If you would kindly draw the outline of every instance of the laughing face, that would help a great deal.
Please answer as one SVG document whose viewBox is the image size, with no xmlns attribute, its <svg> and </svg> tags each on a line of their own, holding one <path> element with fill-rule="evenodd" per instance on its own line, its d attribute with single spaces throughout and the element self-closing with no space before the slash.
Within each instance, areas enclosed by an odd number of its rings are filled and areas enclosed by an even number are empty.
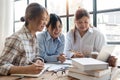
<svg viewBox="0 0 120 80">
<path fill-rule="evenodd" d="M 59 37 L 61 33 L 62 29 L 62 26 L 59 21 L 56 22 L 56 26 L 52 31 L 52 28 L 51 24 L 48 28 L 48 31 L 50 34 L 53 39 L 54 37 L 54 39 Z"/>
</svg>

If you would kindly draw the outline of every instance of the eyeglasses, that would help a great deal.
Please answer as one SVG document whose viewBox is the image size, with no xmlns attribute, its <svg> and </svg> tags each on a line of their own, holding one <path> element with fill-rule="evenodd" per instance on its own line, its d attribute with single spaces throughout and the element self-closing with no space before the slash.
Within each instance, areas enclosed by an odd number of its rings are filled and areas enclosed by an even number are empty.
<svg viewBox="0 0 120 80">
<path fill-rule="evenodd" d="M 54 74 L 58 76 L 59 76 L 63 75 L 62 76 L 66 74 L 66 71 L 68 67 L 63 67 L 65 68 L 62 68 L 52 71 L 52 74 L 50 75 L 54 75 Z M 58 74 L 59 74 L 60 75 L 58 75 Z"/>
</svg>

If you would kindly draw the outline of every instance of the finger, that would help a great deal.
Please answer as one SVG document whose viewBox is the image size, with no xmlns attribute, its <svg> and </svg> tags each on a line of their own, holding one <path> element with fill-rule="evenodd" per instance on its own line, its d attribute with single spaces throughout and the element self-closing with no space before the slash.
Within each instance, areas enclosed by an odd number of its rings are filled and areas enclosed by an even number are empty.
<svg viewBox="0 0 120 80">
<path fill-rule="evenodd" d="M 33 64 L 37 67 L 44 67 L 44 65 L 39 64 L 35 63 Z"/>
<path fill-rule="evenodd" d="M 62 64 L 65 60 L 65 58 L 60 58 L 59 61 L 61 61 Z"/>
<path fill-rule="evenodd" d="M 43 69 L 44 68 L 36 68 L 35 73 L 36 71 L 36 74 L 40 73 Z"/>
<path fill-rule="evenodd" d="M 61 53 L 60 56 L 61 56 L 65 54 Z"/>
<path fill-rule="evenodd" d="M 44 64 L 41 60 L 37 60 L 35 63 L 39 65 L 44 65 Z"/>
<path fill-rule="evenodd" d="M 76 54 L 77 57 L 83 57 L 83 55 L 81 54 Z"/>
<path fill-rule="evenodd" d="M 36 70 L 41 70 L 45 67 L 39 67 L 41 66 L 38 67 L 37 65 Z"/>
<path fill-rule="evenodd" d="M 34 63 L 43 64 L 45 64 L 40 60 L 38 60 Z"/>
<path fill-rule="evenodd" d="M 61 63 L 65 62 L 63 61 L 65 60 L 61 60 Z"/>
<path fill-rule="evenodd" d="M 65 61 L 66 59 L 66 57 L 65 56 L 61 56 L 61 60 Z"/>
</svg>

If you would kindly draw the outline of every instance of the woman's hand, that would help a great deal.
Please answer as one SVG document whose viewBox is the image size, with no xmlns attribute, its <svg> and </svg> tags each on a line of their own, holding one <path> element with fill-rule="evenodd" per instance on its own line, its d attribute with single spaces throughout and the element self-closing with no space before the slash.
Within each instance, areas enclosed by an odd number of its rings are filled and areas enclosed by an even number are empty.
<svg viewBox="0 0 120 80">
<path fill-rule="evenodd" d="M 75 52 L 72 57 L 73 58 L 81 58 L 85 56 L 81 53 L 77 52 Z"/>
<path fill-rule="evenodd" d="M 36 62 L 31 65 L 28 66 L 26 70 L 26 72 L 27 70 L 29 74 L 37 74 L 41 72 L 41 71 L 44 67 L 44 63 L 40 60 L 36 60 Z"/>
<path fill-rule="evenodd" d="M 116 66 L 117 57 L 116 59 L 115 56 L 109 56 L 108 60 L 106 61 L 110 64 L 108 65 L 114 67 Z"/>
<path fill-rule="evenodd" d="M 23 66 L 12 66 L 9 71 L 9 74 L 37 74 L 41 72 L 41 71 L 44 67 L 44 63 L 40 60 L 36 60 L 36 62 L 32 62 L 32 64 L 31 65 Z"/>
<path fill-rule="evenodd" d="M 65 55 L 63 53 L 61 54 L 57 57 L 58 61 L 61 61 L 62 64 L 66 59 Z"/>
</svg>

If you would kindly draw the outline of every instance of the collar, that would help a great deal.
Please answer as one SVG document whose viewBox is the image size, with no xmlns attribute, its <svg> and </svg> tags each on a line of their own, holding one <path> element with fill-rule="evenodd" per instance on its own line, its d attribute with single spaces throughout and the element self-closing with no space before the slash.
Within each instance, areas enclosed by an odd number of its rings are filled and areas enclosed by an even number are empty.
<svg viewBox="0 0 120 80">
<path fill-rule="evenodd" d="M 89 34 L 93 33 L 93 27 L 90 27 L 86 33 L 84 34 Z M 77 31 L 76 29 L 76 35 L 80 36 L 78 29 Z"/>
<path fill-rule="evenodd" d="M 36 35 L 34 36 L 30 33 L 29 29 L 25 26 L 23 26 L 24 32 L 28 39 L 33 39 L 35 37 L 36 39 Z"/>
<path fill-rule="evenodd" d="M 93 27 L 90 27 L 87 32 L 93 33 Z"/>
<path fill-rule="evenodd" d="M 47 36 L 46 40 L 48 40 L 53 39 L 47 30 L 45 31 L 46 33 L 46 38 Z M 53 40 L 57 41 L 61 42 L 61 41 L 60 37 L 57 38 Z"/>
</svg>

